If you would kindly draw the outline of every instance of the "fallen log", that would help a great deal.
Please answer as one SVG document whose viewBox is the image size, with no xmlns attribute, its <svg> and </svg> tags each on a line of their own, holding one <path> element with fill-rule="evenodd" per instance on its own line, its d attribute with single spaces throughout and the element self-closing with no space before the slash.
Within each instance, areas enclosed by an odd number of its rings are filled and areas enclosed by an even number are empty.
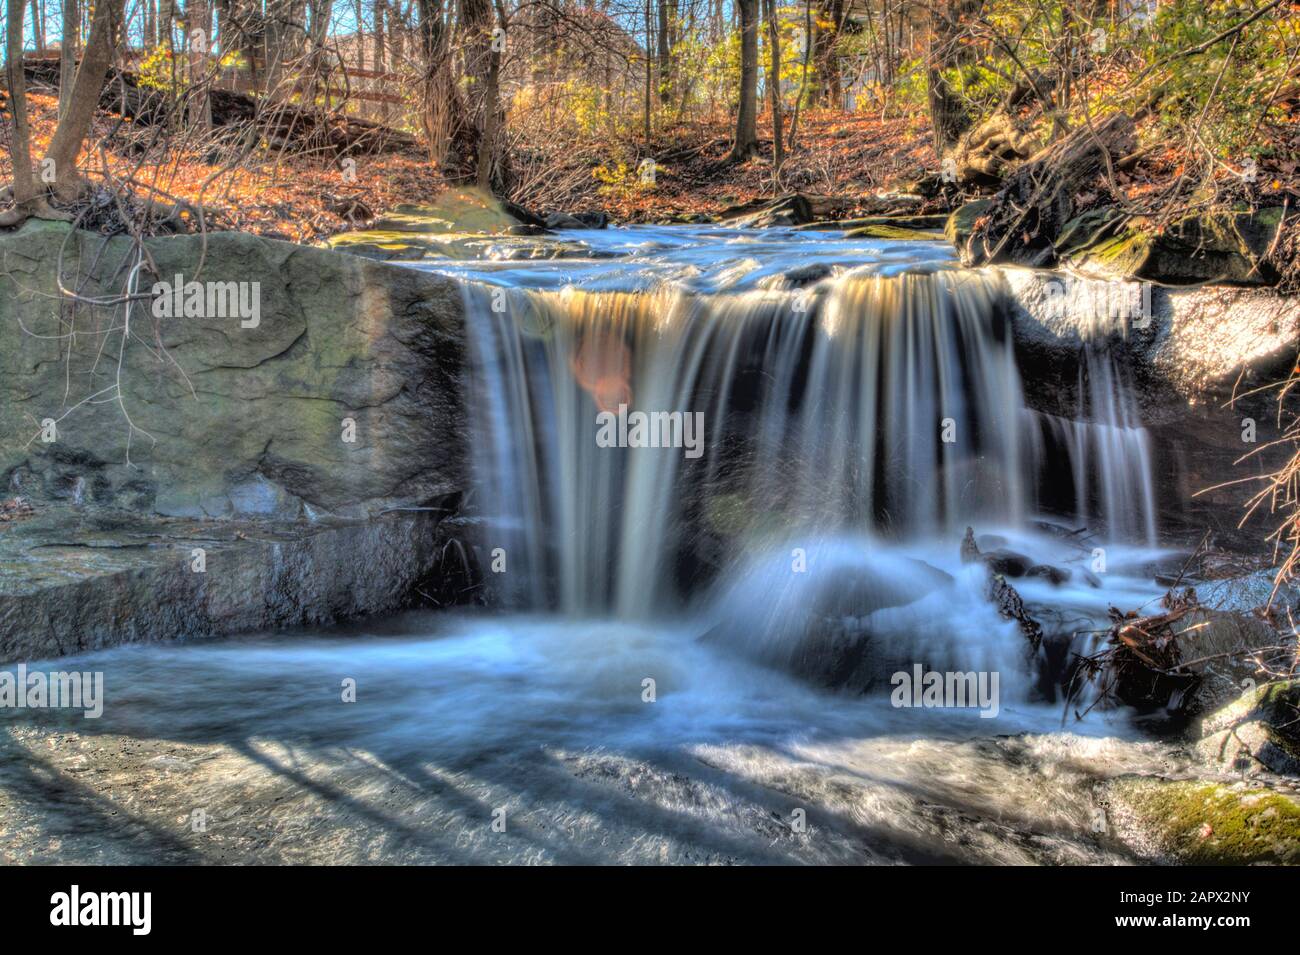
<svg viewBox="0 0 1300 955">
<path fill-rule="evenodd" d="M 414 136 L 371 121 L 345 115 L 335 110 L 309 109 L 290 103 L 254 97 L 244 93 L 215 87 L 208 90 L 213 127 L 255 132 L 267 145 L 293 152 L 325 152 L 337 156 L 373 154 L 418 147 L 419 143 Z M 184 119 L 187 112 L 169 92 L 143 85 L 137 73 L 110 69 L 100 101 L 100 109 L 123 116 L 142 127 Z M 57 91 L 60 75 L 59 58 L 26 58 L 23 71 L 32 86 L 45 86 Z"/>
</svg>

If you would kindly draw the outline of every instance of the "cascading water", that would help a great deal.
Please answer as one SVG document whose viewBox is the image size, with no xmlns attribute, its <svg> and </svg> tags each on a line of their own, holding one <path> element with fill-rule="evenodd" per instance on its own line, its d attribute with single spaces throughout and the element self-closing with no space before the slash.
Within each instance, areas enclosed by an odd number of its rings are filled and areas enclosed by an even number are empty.
<svg viewBox="0 0 1300 955">
<path fill-rule="evenodd" d="M 872 261 L 801 289 L 757 258 L 736 266 L 732 247 L 714 237 L 726 264 L 710 272 L 697 247 L 687 259 L 659 252 L 658 269 L 632 270 L 620 262 L 623 288 L 612 288 L 608 265 L 557 290 L 549 268 L 530 283 L 527 270 L 511 269 L 508 286 L 469 282 L 465 292 L 475 364 L 474 394 L 479 505 L 488 521 L 487 545 L 515 563 L 498 590 L 516 607 L 640 618 L 677 611 L 702 581 L 743 564 L 757 547 L 786 539 L 852 535 L 897 542 L 949 537 L 969 524 L 1023 527 L 1050 457 L 1067 454 L 1078 521 L 1100 517 L 1115 539 L 1155 542 L 1149 448 L 1108 355 L 1097 349 L 1080 375 L 1086 402 L 1077 419 L 1047 419 L 1046 441 L 1026 407 L 1009 335 L 999 312 L 997 275 L 946 269 L 927 262 L 907 271 Z M 621 409 L 697 417 L 704 427 L 699 457 L 664 447 L 601 448 L 598 416 Z"/>
</svg>

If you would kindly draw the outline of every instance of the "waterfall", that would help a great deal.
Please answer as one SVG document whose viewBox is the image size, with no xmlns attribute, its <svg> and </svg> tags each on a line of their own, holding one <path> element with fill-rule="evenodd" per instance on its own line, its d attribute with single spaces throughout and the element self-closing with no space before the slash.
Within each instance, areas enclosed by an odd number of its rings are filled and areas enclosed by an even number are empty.
<svg viewBox="0 0 1300 955">
<path fill-rule="evenodd" d="M 1063 448 L 1070 465 L 1052 473 L 1068 477 L 1079 520 L 1096 513 L 1114 533 L 1150 540 L 1154 532 L 1149 446 L 1126 397 L 1126 383 L 1104 353 L 1091 354 L 1081 373 L 1082 408 L 1073 421 L 1050 419 L 1027 410 L 995 274 L 938 268 L 889 274 L 856 269 L 801 290 L 779 281 L 760 287 L 703 293 L 666 280 L 634 291 L 506 287 L 467 281 L 465 295 L 473 361 L 472 416 L 477 506 L 485 521 L 485 547 L 508 564 L 497 592 L 511 606 L 644 618 L 675 611 L 691 591 L 727 567 L 754 541 L 852 534 L 895 540 L 957 533 L 968 524 L 1020 525 L 1035 510 L 1040 479 Z M 662 415 L 650 431 L 693 415 L 704 429 L 698 458 L 681 447 L 601 447 L 599 422 L 624 421 L 637 412 Z"/>
</svg>

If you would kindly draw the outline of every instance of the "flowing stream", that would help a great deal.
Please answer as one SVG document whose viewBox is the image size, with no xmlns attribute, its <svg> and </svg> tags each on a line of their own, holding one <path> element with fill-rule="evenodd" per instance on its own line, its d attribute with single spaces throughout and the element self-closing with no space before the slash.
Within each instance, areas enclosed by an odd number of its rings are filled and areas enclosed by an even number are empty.
<svg viewBox="0 0 1300 955">
<path fill-rule="evenodd" d="M 588 252 L 564 259 L 516 259 L 508 241 L 484 258 L 418 264 L 465 280 L 477 524 L 474 545 L 489 607 L 459 612 L 421 612 L 328 632 L 110 650 L 48 666 L 104 671 L 108 704 L 98 721 L 54 712 L 3 715 L 10 733 L 0 753 L 0 861 L 34 858 L 56 841 L 69 860 L 143 862 L 1126 862 L 1130 855 L 1096 831 L 1092 784 L 1121 772 L 1174 772 L 1184 758 L 1121 711 L 1094 709 L 1081 721 L 1061 719 L 1069 652 L 1090 649 L 1109 605 L 1136 608 L 1160 597 L 1149 568 L 1160 556 L 1150 448 L 1116 361 L 1094 348 L 1081 361 L 1078 414 L 1066 419 L 1029 410 L 999 304 L 999 275 L 957 270 L 944 243 L 853 240 L 811 232 L 637 227 L 566 234 Z M 980 549 L 1009 555 L 1030 569 L 1015 585 L 1049 636 L 1037 654 L 988 599 L 985 568 L 960 558 L 968 525 Z M 916 670 L 996 677 L 992 697 L 962 706 L 895 705 L 894 674 Z M 342 702 L 339 687 L 353 679 L 357 702 Z"/>
</svg>

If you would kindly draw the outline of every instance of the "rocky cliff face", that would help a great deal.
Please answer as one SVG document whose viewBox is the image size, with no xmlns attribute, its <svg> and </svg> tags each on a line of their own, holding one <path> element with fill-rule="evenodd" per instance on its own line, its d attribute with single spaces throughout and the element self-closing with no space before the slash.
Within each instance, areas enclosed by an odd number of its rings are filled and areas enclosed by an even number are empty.
<svg viewBox="0 0 1300 955">
<path fill-rule="evenodd" d="M 0 487 L 30 499 L 85 503 L 189 517 L 359 517 L 396 505 L 417 504 L 462 488 L 465 437 L 458 397 L 462 364 L 461 301 L 455 284 L 423 272 L 240 234 L 158 239 L 148 244 L 149 261 L 135 262 L 130 245 L 42 222 L 0 238 Z M 197 280 L 207 292 L 234 289 L 252 309 L 205 308 L 202 315 L 159 317 L 155 283 L 182 287 Z M 76 305 L 59 298 L 54 264 L 60 262 L 59 282 L 83 297 Z M 129 287 L 139 295 L 128 311 L 120 299 Z"/>
<path fill-rule="evenodd" d="M 463 309 L 455 284 L 423 272 L 237 233 L 150 240 L 144 260 L 127 243 L 34 221 L 16 233 L 0 235 L 0 503 L 0 612 L 0 662 L 51 656 L 126 642 L 165 640 L 334 621 L 406 606 L 417 588 L 436 593 L 443 541 L 440 523 L 465 486 L 466 440 L 462 399 Z M 194 281 L 206 304 L 187 315 L 185 290 Z M 177 309 L 157 303 L 178 288 Z M 75 306 L 58 292 L 60 284 L 80 296 Z M 215 284 L 218 308 L 206 297 Z"/>
<path fill-rule="evenodd" d="M 1069 417 L 1077 411 L 1086 382 L 1081 374 L 1081 357 L 1087 347 L 1105 345 L 1131 386 L 1141 422 L 1151 432 L 1162 524 L 1169 531 L 1197 536 L 1208 527 L 1221 543 L 1259 546 L 1258 526 L 1238 531 L 1243 502 L 1260 487 L 1243 480 L 1269 471 L 1290 448 L 1268 449 L 1245 458 L 1278 437 L 1276 390 L 1264 387 L 1286 378 L 1300 346 L 1300 300 L 1270 290 L 1213 286 L 1181 290 L 1147 283 L 1087 279 L 1063 273 L 1004 268 L 1011 325 L 1028 402 L 1036 409 Z"/>
</svg>

